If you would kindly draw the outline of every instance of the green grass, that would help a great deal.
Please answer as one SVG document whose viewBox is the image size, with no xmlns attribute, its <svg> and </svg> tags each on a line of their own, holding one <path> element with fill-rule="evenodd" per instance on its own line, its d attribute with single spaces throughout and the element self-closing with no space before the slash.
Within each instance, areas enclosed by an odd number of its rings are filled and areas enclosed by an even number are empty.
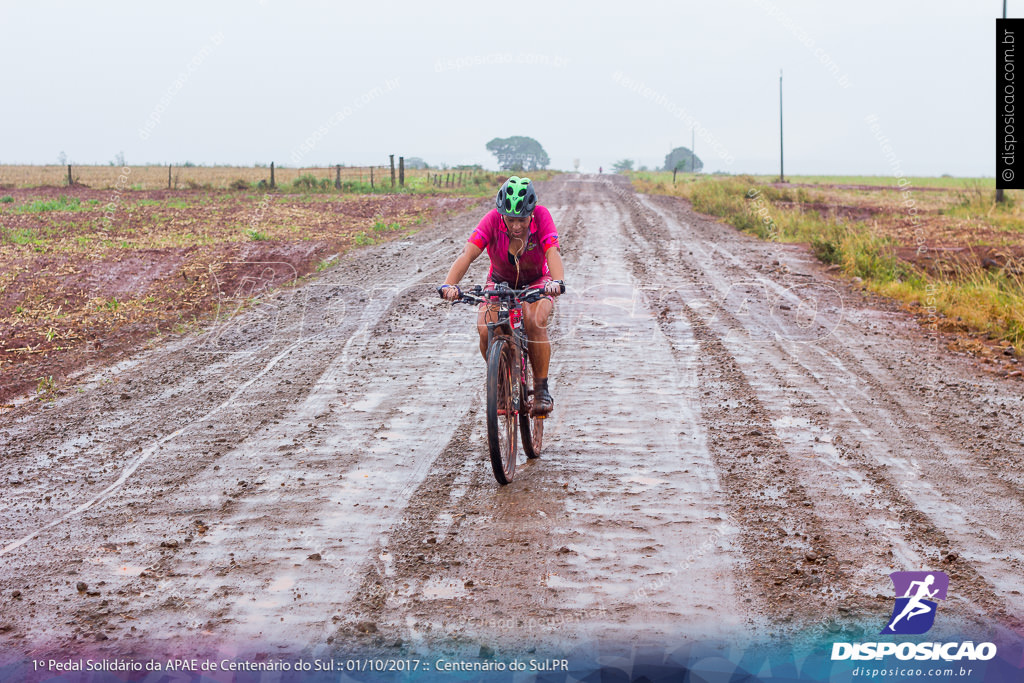
<svg viewBox="0 0 1024 683">
<path fill-rule="evenodd" d="M 1018 233 L 1024 232 L 1024 209 L 1014 192 L 1005 192 L 1004 201 L 1000 203 L 995 201 L 995 191 L 977 184 L 959 189 L 953 196 L 953 203 L 937 210 L 938 214 L 968 221 L 976 220 L 983 218 L 985 223 L 1001 232 Z"/>
<path fill-rule="evenodd" d="M 406 178 L 404 188 L 397 184 L 392 188 L 389 172 L 375 177 L 372 186 L 367 174 L 362 180 L 342 179 L 340 190 L 334 186 L 334 176 L 326 177 L 319 177 L 312 174 L 304 174 L 286 186 L 287 191 L 304 194 L 308 193 L 321 194 L 411 194 L 471 196 L 492 196 L 500 185 L 512 173 L 475 172 L 462 172 L 462 184 L 454 187 L 444 187 L 443 178 L 447 172 L 437 171 L 442 178 L 442 183 L 439 187 L 429 183 L 426 176 L 409 174 Z M 539 171 L 528 174 L 534 181 L 547 180 L 558 173 L 554 171 Z M 457 183 L 459 172 L 455 171 L 454 176 Z"/>
<path fill-rule="evenodd" d="M 12 203 L 15 201 L 14 200 L 13 196 L 7 195 L 6 196 L 0 197 L 0 203 Z"/>
<path fill-rule="evenodd" d="M 38 213 L 54 211 L 75 211 L 86 210 L 91 207 L 90 205 L 82 206 L 81 200 L 75 197 L 69 197 L 61 194 L 57 199 L 42 200 L 44 199 L 35 200 L 28 204 L 23 206 L 18 209 L 18 213 Z"/>
<path fill-rule="evenodd" d="M 333 181 L 328 178 L 319 178 L 311 174 L 304 174 L 299 176 L 296 180 L 292 182 L 291 187 L 293 190 L 301 192 L 320 191 L 328 191 L 334 189 Z"/>
<path fill-rule="evenodd" d="M 253 241 L 266 241 L 271 239 L 269 235 L 263 232 L 253 229 L 249 229 L 246 233 L 249 238 Z"/>
<path fill-rule="evenodd" d="M 371 245 L 375 243 L 374 239 L 366 234 L 364 230 L 359 232 L 354 235 L 354 242 L 356 245 L 363 246 Z"/>
<path fill-rule="evenodd" d="M 322 260 L 317 263 L 316 270 L 317 272 L 321 272 L 328 269 L 339 262 L 335 255 Z"/>
<path fill-rule="evenodd" d="M 900 178 L 896 176 L 817 176 L 798 175 L 786 177 L 788 184 L 831 185 L 860 185 L 900 188 L 897 183 Z M 958 189 L 971 190 L 977 188 L 995 191 L 995 178 L 959 177 L 925 177 L 915 176 L 904 179 L 910 182 L 909 188 L 919 187 Z M 737 176 L 693 174 L 680 172 L 677 175 L 676 184 L 695 182 L 705 178 L 718 178 L 741 177 L 750 178 L 760 186 L 778 182 L 778 175 L 741 175 Z M 672 173 L 667 171 L 644 171 L 628 173 L 630 178 L 656 182 L 667 182 L 671 185 Z"/>
<path fill-rule="evenodd" d="M 786 177 L 788 183 L 852 185 L 887 186 L 897 187 L 899 177 L 890 175 L 886 176 L 812 176 L 798 175 Z M 957 188 L 968 188 L 976 184 L 995 190 L 995 178 L 944 177 L 906 177 L 912 187 Z M 752 176 L 761 183 L 769 183 L 774 182 L 778 179 L 777 175 Z"/>
<path fill-rule="evenodd" d="M 18 245 L 43 245 L 44 241 L 34 230 L 27 228 L 6 230 L 4 234 L 5 241 Z"/>
<path fill-rule="evenodd" d="M 374 232 L 399 231 L 404 229 L 398 222 L 387 223 L 381 218 L 377 218 L 373 227 Z"/>
<path fill-rule="evenodd" d="M 927 273 L 896 256 L 897 241 L 872 231 L 872 226 L 860 221 L 845 222 L 822 216 L 816 211 L 778 205 L 774 202 L 807 202 L 807 196 L 802 188 L 771 187 L 750 176 L 688 178 L 672 186 L 670 174 L 637 173 L 632 175 L 635 187 L 642 192 L 687 197 L 697 211 L 722 218 L 739 229 L 773 241 L 807 243 L 820 260 L 837 265 L 846 276 L 861 278 L 867 288 L 884 295 L 925 306 L 952 319 L 961 318 L 970 328 L 1011 343 L 1020 351 L 1024 351 L 1024 277 L 1010 268 L 995 271 L 981 268 L 963 268 L 953 275 L 942 277 Z M 960 193 L 961 200 L 948 212 L 976 219 L 980 211 L 990 223 L 994 215 L 1003 212 L 1005 221 L 1021 223 L 1014 204 L 995 206 L 987 191 L 976 183 Z"/>
<path fill-rule="evenodd" d="M 56 383 L 52 376 L 38 378 L 37 389 L 37 393 L 40 397 L 45 398 L 52 397 L 56 390 Z"/>
</svg>

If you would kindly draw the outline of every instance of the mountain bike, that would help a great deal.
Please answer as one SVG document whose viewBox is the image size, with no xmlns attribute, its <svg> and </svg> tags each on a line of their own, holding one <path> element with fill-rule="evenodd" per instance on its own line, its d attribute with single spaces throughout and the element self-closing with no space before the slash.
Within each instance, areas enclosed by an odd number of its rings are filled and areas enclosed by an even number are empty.
<svg viewBox="0 0 1024 683">
<path fill-rule="evenodd" d="M 532 415 L 534 392 L 534 377 L 528 354 L 528 338 L 522 323 L 522 302 L 533 303 L 544 296 L 542 291 L 536 288 L 512 289 L 505 283 L 497 283 L 494 289 L 484 290 L 478 285 L 466 292 L 461 292 L 455 303 L 478 304 L 482 303 L 496 308 L 498 319 L 488 324 L 486 392 L 487 396 L 486 412 L 489 452 L 494 476 L 500 485 L 508 484 L 513 478 L 517 463 L 517 428 L 522 437 L 523 450 L 528 459 L 540 457 L 543 443 L 543 415 Z"/>
</svg>

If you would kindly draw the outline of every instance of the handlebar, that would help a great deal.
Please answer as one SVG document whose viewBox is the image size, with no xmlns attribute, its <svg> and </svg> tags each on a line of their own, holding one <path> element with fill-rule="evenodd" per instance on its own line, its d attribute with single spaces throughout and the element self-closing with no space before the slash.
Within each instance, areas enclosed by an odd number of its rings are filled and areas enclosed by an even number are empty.
<svg viewBox="0 0 1024 683">
<path fill-rule="evenodd" d="M 501 300 L 515 300 L 529 303 L 533 303 L 544 296 L 543 289 L 532 287 L 517 289 L 511 288 L 504 282 L 496 284 L 495 289 L 484 290 L 480 285 L 476 285 L 468 292 L 459 291 L 460 295 L 453 303 L 489 303 L 489 299 L 497 298 Z M 437 287 L 438 294 L 443 298 L 444 285 Z M 565 293 L 565 284 L 560 282 L 560 293 Z"/>
</svg>

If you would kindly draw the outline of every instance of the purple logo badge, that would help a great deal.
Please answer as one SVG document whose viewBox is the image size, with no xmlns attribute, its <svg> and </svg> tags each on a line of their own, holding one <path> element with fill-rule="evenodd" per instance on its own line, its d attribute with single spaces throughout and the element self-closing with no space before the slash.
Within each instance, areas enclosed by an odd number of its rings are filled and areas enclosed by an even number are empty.
<svg viewBox="0 0 1024 683">
<path fill-rule="evenodd" d="M 896 600 L 888 625 L 882 630 L 880 634 L 892 634 L 913 635 L 926 633 L 933 625 L 937 609 L 937 600 L 946 600 L 950 578 L 944 573 L 939 571 L 917 571 L 915 572 L 892 572 L 890 577 L 894 585 Z"/>
</svg>

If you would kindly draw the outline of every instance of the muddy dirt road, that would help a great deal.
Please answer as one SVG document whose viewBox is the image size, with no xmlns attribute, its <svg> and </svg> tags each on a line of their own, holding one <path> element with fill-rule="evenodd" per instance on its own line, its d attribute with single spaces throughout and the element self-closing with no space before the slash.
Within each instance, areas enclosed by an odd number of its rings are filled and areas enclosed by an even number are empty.
<svg viewBox="0 0 1024 683">
<path fill-rule="evenodd" d="M 621 179 L 564 175 L 539 188 L 560 227 L 568 288 L 552 322 L 555 413 L 546 426 L 546 456 L 522 466 L 511 486 L 497 487 L 485 456 L 483 373 L 469 309 L 439 302 L 434 290 L 486 206 L 404 239 L 350 254 L 312 283 L 281 291 L 199 336 L 179 339 L 91 376 L 54 404 L 23 406 L 0 422 L 0 637 L 4 651 L 36 654 L 79 651 L 142 655 L 257 651 L 298 654 L 357 648 L 399 654 L 441 649 L 477 656 L 482 645 L 499 653 L 562 651 L 600 640 L 634 644 L 879 631 L 891 608 L 893 570 L 938 569 L 951 576 L 950 593 L 933 633 L 1020 627 L 1024 618 L 1024 409 L 1018 383 L 996 380 L 946 352 L 904 313 L 883 309 L 829 276 L 799 247 L 760 242 L 694 213 L 681 200 L 638 196 Z M 480 259 L 466 279 L 482 282 L 486 259 Z"/>
</svg>

